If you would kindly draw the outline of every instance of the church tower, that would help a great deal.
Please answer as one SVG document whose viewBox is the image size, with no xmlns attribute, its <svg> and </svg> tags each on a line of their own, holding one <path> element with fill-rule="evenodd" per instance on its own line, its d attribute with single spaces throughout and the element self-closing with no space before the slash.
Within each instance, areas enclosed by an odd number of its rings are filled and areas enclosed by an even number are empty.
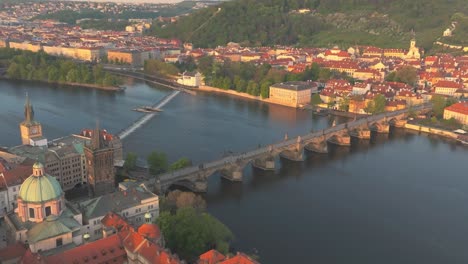
<svg viewBox="0 0 468 264">
<path fill-rule="evenodd" d="M 406 55 L 406 59 L 409 60 L 418 60 L 422 57 L 421 56 L 419 49 L 416 45 L 416 40 L 414 31 L 411 32 L 412 37 L 410 41 L 410 45 L 408 53 Z"/>
<path fill-rule="evenodd" d="M 23 145 L 27 145 L 31 144 L 31 139 L 41 139 L 42 137 L 42 127 L 40 123 L 34 120 L 34 112 L 33 107 L 30 102 L 29 96 L 27 94 L 26 98 L 26 102 L 24 108 L 24 113 L 25 119 L 24 121 L 20 123 L 20 130 L 22 143 Z"/>
<path fill-rule="evenodd" d="M 92 133 L 90 143 L 85 145 L 84 149 L 87 167 L 87 178 L 89 195 L 93 197 L 100 196 L 115 191 L 115 181 L 114 158 L 114 149 L 108 145 L 103 138 L 98 126 Z"/>
</svg>

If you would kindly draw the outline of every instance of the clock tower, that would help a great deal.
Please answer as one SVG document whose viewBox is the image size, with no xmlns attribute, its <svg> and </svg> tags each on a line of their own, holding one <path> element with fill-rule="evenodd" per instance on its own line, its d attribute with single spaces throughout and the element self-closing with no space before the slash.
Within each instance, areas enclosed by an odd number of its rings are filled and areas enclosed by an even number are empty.
<svg viewBox="0 0 468 264">
<path fill-rule="evenodd" d="M 27 95 L 25 104 L 24 109 L 25 120 L 24 121 L 20 123 L 20 130 L 22 142 L 23 145 L 27 145 L 31 144 L 31 139 L 41 139 L 42 137 L 42 127 L 40 123 L 34 120 L 34 111 L 29 99 L 29 96 Z"/>
</svg>

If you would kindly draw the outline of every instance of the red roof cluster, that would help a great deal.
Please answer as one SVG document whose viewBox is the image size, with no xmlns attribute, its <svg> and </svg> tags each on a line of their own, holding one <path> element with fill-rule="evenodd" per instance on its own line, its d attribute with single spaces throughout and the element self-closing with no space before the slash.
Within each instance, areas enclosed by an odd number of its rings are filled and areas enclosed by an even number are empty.
<svg viewBox="0 0 468 264">
<path fill-rule="evenodd" d="M 468 115 L 468 103 L 466 102 L 462 102 L 464 103 L 456 103 L 450 106 L 445 108 L 445 110 L 446 110 L 459 113 L 466 115 Z"/>
<path fill-rule="evenodd" d="M 243 253 L 238 252 L 235 256 L 231 257 L 227 257 L 222 254 L 219 252 L 213 249 L 201 255 L 200 255 L 199 259 L 197 263 L 200 264 L 259 264 L 259 263 Z"/>
</svg>

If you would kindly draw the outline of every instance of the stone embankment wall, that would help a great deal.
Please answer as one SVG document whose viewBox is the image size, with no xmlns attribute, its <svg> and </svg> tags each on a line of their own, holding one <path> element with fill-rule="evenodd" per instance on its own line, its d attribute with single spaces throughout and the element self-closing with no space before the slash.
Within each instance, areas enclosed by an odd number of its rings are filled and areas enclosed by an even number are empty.
<svg viewBox="0 0 468 264">
<path fill-rule="evenodd" d="M 407 123 L 406 125 L 405 123 L 405 128 L 422 132 L 433 134 L 449 138 L 455 139 L 459 136 L 456 133 L 449 131 L 436 128 L 429 127 L 420 125 L 412 124 Z"/>
</svg>

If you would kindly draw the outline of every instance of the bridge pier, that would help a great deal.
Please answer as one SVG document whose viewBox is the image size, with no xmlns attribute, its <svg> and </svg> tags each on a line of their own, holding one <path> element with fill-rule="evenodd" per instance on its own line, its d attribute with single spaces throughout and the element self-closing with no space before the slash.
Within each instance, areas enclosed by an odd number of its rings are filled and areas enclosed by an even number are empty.
<svg viewBox="0 0 468 264">
<path fill-rule="evenodd" d="M 366 129 L 355 129 L 350 132 L 350 136 L 355 138 L 369 140 L 371 137 L 371 131 L 369 129 L 365 128 Z"/>
<path fill-rule="evenodd" d="M 281 158 L 287 159 L 291 161 L 304 161 L 304 157 L 303 150 L 304 148 L 301 137 L 299 135 L 296 141 L 296 144 L 294 145 L 289 149 L 283 151 L 279 154 Z"/>
<path fill-rule="evenodd" d="M 393 120 L 395 121 L 391 124 L 395 127 L 400 128 L 406 127 L 405 126 L 407 122 L 407 120 L 403 119 L 399 120 Z"/>
<path fill-rule="evenodd" d="M 194 190 L 192 191 L 199 193 L 206 193 L 208 188 L 208 182 L 205 180 L 198 180 L 194 182 Z"/>
<path fill-rule="evenodd" d="M 377 133 L 381 133 L 388 134 L 390 131 L 390 127 L 389 123 L 385 121 L 386 122 L 378 122 L 371 125 L 370 129 L 375 132 Z"/>
<path fill-rule="evenodd" d="M 306 144 L 304 148 L 308 151 L 320 154 L 324 154 L 328 153 L 328 147 L 326 141 L 322 141 L 318 142 L 313 142 Z"/>
<path fill-rule="evenodd" d="M 347 134 L 343 135 L 334 135 L 330 137 L 327 141 L 332 144 L 334 144 L 340 146 L 350 146 L 351 144 L 351 139 L 349 135 Z"/>
<path fill-rule="evenodd" d="M 235 165 L 228 168 L 223 168 L 221 171 L 221 173 L 222 177 L 230 181 L 237 182 L 239 182 L 243 180 L 243 166 Z"/>
<path fill-rule="evenodd" d="M 267 171 L 274 171 L 275 169 L 275 160 L 273 156 L 268 156 L 270 157 L 255 159 L 252 163 L 252 167 L 262 170 Z"/>
</svg>

